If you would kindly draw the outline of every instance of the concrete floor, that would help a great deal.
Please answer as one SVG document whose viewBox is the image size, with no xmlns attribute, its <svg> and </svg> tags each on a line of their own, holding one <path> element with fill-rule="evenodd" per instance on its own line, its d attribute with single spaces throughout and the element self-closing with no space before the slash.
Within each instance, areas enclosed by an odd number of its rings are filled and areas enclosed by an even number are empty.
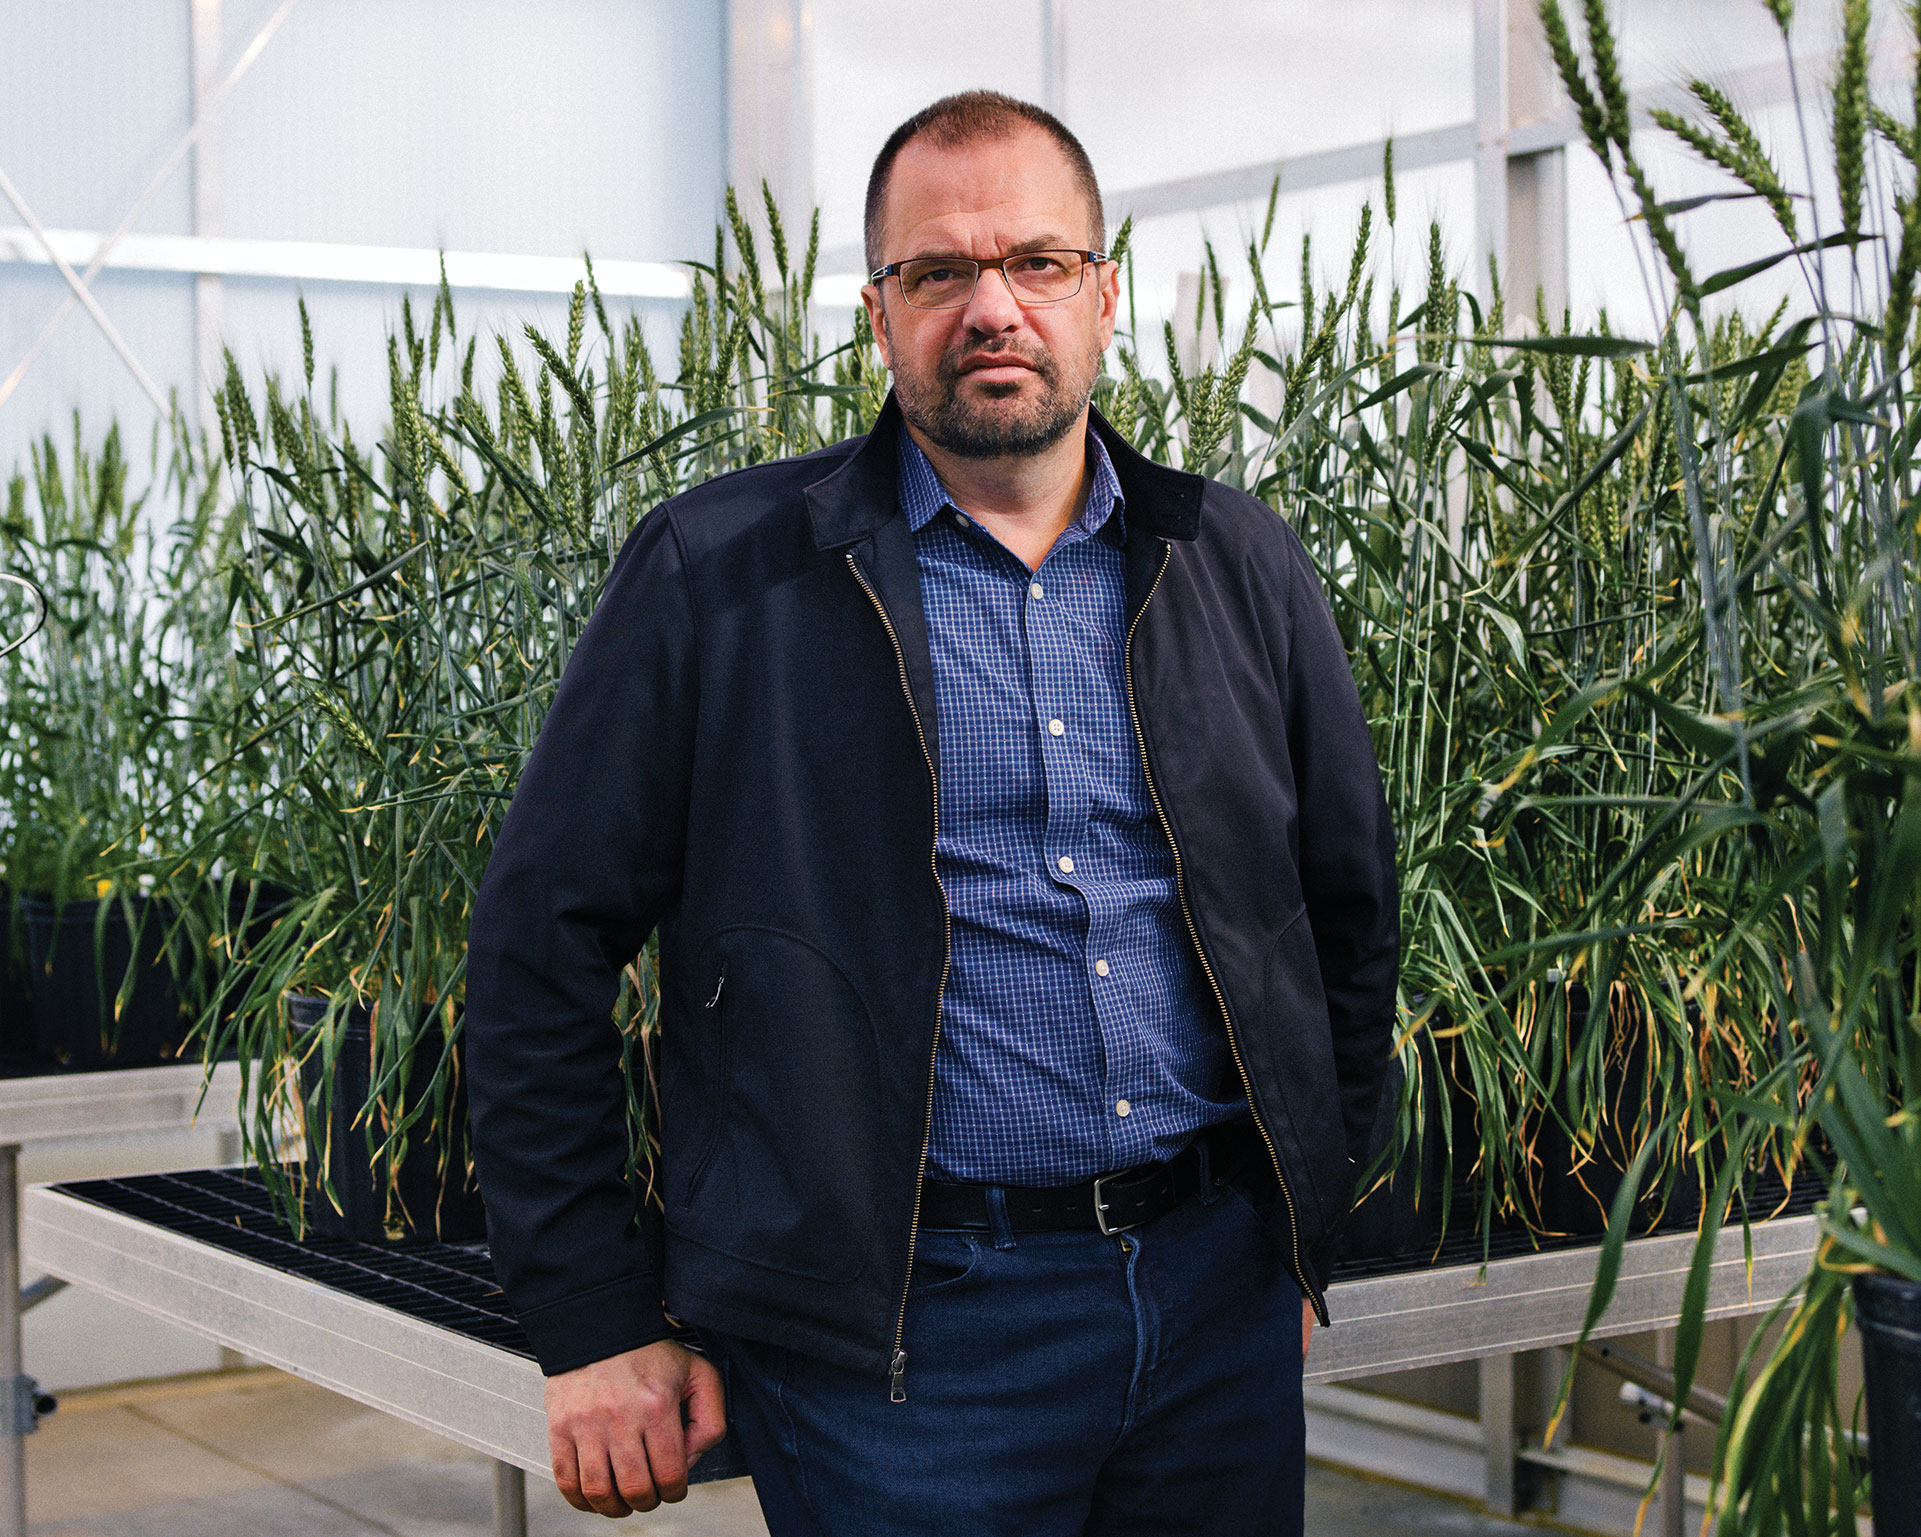
<svg viewBox="0 0 1921 1537">
<path fill-rule="evenodd" d="M 409 1537 L 484 1537 L 492 1532 L 490 1464 L 448 1441 L 271 1369 L 257 1368 L 149 1384 L 72 1393 L 28 1441 L 30 1528 L 35 1537 Z M 1456 1502 L 1315 1466 L 1308 1477 L 1308 1531 L 1316 1537 L 1383 1537 L 1415 1533 L 1478 1537 L 1541 1530 L 1489 1519 Z M 695 1488 L 684 1503 L 638 1518 L 634 1526 L 658 1537 L 765 1537 L 752 1489 L 744 1480 Z M 568 1508 L 550 1485 L 529 1478 L 529 1531 L 535 1537 L 607 1532 L 605 1519 Z"/>
<path fill-rule="evenodd" d="M 37 1537 L 410 1537 L 485 1537 L 493 1532 L 491 1463 L 443 1438 L 271 1369 L 257 1368 L 149 1385 L 71 1393 L 28 1441 L 29 1530 Z M 751 1486 L 742 1481 L 694 1489 L 687 1501 L 640 1520 L 646 1531 L 664 1537 L 761 1537 L 764 1532 Z M 535 1537 L 609 1532 L 605 1518 L 572 1510 L 552 1488 L 529 1477 L 529 1532 Z"/>
</svg>

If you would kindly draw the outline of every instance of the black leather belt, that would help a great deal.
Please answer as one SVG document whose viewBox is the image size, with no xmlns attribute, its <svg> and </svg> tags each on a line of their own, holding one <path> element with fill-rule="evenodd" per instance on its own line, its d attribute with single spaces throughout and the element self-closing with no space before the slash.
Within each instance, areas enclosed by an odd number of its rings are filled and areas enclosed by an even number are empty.
<svg viewBox="0 0 1921 1537">
<path fill-rule="evenodd" d="M 1170 1161 L 1142 1165 L 1074 1185 L 1058 1187 L 1002 1187 L 1008 1224 L 1018 1231 L 1092 1229 L 1110 1235 L 1150 1223 L 1201 1191 L 1203 1179 L 1203 1145 L 1207 1151 L 1207 1178 L 1215 1184 L 1237 1176 L 1253 1143 L 1253 1128 L 1246 1121 L 1210 1128 Z M 922 1180 L 920 1225 L 930 1228 L 991 1229 L 988 1185 Z"/>
</svg>

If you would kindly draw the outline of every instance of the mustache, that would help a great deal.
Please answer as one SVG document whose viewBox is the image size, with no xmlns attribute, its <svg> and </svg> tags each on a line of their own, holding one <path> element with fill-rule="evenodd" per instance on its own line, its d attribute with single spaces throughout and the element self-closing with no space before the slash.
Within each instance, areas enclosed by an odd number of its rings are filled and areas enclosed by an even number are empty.
<svg viewBox="0 0 1921 1537">
<path fill-rule="evenodd" d="M 1032 369 L 1045 380 L 1052 381 L 1057 370 L 1052 355 L 1043 348 L 1032 349 L 1006 338 L 998 338 L 990 341 L 965 343 L 945 355 L 940 364 L 941 376 L 950 383 L 958 381 L 970 366 L 993 366 L 1011 363 L 1018 363 Z"/>
</svg>

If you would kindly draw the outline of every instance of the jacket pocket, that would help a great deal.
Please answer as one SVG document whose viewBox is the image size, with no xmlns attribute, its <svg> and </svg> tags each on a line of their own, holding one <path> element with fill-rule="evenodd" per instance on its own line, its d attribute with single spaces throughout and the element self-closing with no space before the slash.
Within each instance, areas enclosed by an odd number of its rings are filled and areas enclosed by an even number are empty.
<svg viewBox="0 0 1921 1537">
<path fill-rule="evenodd" d="M 738 927 L 716 935 L 709 953 L 717 956 L 693 1013 L 715 1006 L 717 1046 L 708 1046 L 713 1070 L 682 1083 L 660 1124 L 665 1162 L 690 1169 L 666 1213 L 668 1225 L 681 1238 L 762 1267 L 829 1281 L 848 1281 L 864 1269 L 875 1172 L 881 1161 L 878 1037 L 862 996 L 834 960 L 803 937 L 764 927 Z"/>
<path fill-rule="evenodd" d="M 702 1006 L 699 1028 L 712 1032 L 717 1061 L 714 1077 L 716 1087 L 711 1102 L 706 1106 L 705 1133 L 690 1139 L 697 1149 L 685 1181 L 677 1181 L 678 1195 L 669 1194 L 673 1204 L 684 1208 L 697 1197 L 702 1181 L 723 1132 L 722 1112 L 728 1097 L 728 1056 L 727 1023 L 724 1000 L 727 977 L 727 957 L 723 951 L 716 957 L 712 986 Z"/>
</svg>

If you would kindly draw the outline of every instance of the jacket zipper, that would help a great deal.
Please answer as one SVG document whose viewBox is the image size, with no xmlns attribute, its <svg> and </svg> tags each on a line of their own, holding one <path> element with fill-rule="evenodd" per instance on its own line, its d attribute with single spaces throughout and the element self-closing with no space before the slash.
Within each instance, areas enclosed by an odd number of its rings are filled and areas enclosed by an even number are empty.
<svg viewBox="0 0 1921 1537">
<path fill-rule="evenodd" d="M 1132 667 L 1132 641 L 1139 622 L 1171 562 L 1172 546 L 1164 542 L 1162 563 L 1145 598 L 1129 624 L 1123 654 L 1127 697 L 1147 787 L 1174 859 L 1177 896 L 1185 923 L 1222 1016 L 1230 1051 L 1248 1101 L 1251 1116 L 1269 1154 L 1289 1216 L 1293 1273 L 1323 1327 L 1330 1323 L 1323 1296 L 1309 1283 L 1300 1260 L 1298 1215 L 1274 1143 L 1262 1119 L 1225 998 L 1203 944 L 1186 895 L 1185 867 L 1174 832 L 1156 787 L 1136 700 Z"/>
<path fill-rule="evenodd" d="M 912 692 L 903 649 L 887 611 L 857 563 L 853 550 L 845 554 L 849 571 L 873 605 L 895 650 L 901 684 L 929 772 L 933 813 L 933 841 L 930 850 L 930 867 L 941 900 L 943 919 L 943 953 L 928 1066 L 923 1131 L 908 1238 L 907 1258 L 889 1368 L 890 1401 L 905 1402 L 904 1373 L 907 1360 L 904 1344 L 906 1314 L 921 1211 L 921 1188 L 928 1160 L 935 1089 L 935 1072 L 945 988 L 951 964 L 951 914 L 938 871 L 939 779 Z"/>
</svg>

